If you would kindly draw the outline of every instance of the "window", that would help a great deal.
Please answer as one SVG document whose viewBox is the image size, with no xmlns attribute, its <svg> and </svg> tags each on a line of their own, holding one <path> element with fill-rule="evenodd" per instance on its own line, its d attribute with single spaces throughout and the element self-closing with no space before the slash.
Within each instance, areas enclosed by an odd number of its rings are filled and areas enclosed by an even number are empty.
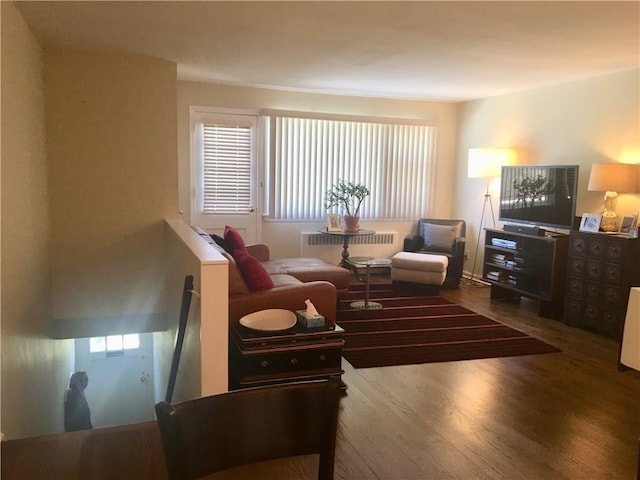
<svg viewBox="0 0 640 480">
<path fill-rule="evenodd" d="M 324 206 L 324 193 L 338 180 L 352 181 L 365 184 L 372 192 L 363 204 L 360 215 L 364 219 L 387 220 L 414 220 L 429 214 L 432 202 L 437 129 L 433 126 L 410 124 L 400 121 L 387 122 L 339 117 L 311 118 L 305 114 L 285 112 L 264 112 L 269 118 L 267 125 L 269 161 L 267 171 L 268 178 L 267 209 L 270 218 L 280 220 L 324 220 L 327 213 L 342 213 L 336 210 L 327 212 Z"/>
<path fill-rule="evenodd" d="M 209 222 L 205 218 L 215 215 L 237 215 L 249 212 L 253 204 L 252 178 L 255 161 L 255 134 L 257 119 L 255 115 L 234 114 L 214 111 L 202 108 L 191 112 L 193 136 L 193 178 L 194 194 L 192 208 L 192 224 L 205 225 Z"/>
<path fill-rule="evenodd" d="M 123 335 L 111 335 L 104 337 L 93 337 L 89 339 L 89 349 L 90 353 L 106 353 L 107 355 L 120 354 L 125 350 L 135 350 L 140 348 L 140 339 L 139 334 L 125 334 Z"/>
</svg>

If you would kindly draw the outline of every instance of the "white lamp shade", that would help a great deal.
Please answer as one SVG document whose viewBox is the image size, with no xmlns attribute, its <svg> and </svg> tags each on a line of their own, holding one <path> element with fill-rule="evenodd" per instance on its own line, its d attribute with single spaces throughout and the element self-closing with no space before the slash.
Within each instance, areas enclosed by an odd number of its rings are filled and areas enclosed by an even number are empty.
<svg viewBox="0 0 640 480">
<path fill-rule="evenodd" d="M 639 191 L 639 164 L 608 163 L 610 164 L 592 164 L 588 186 L 588 191 L 599 191 L 604 192 L 608 191 L 633 193 Z"/>
<path fill-rule="evenodd" d="M 501 167 L 504 165 L 513 165 L 516 161 L 515 151 L 507 148 L 475 148 L 469 149 L 468 162 L 468 178 L 496 178 L 501 176 Z"/>
</svg>

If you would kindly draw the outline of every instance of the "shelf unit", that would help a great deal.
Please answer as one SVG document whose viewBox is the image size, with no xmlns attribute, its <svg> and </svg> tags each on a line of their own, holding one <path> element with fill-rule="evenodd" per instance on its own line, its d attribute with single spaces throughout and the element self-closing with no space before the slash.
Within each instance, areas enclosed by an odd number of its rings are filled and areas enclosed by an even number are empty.
<svg viewBox="0 0 640 480">
<path fill-rule="evenodd" d="M 548 234 L 544 236 L 537 236 L 495 229 L 485 229 L 485 239 L 483 273 L 483 280 L 491 284 L 491 299 L 523 297 L 539 300 L 538 315 L 551 318 L 562 318 L 566 279 L 566 270 L 569 236 L 560 234 Z"/>
<path fill-rule="evenodd" d="M 595 233 L 572 231 L 570 235 L 565 322 L 569 325 L 603 334 L 617 340 L 621 338 L 631 286 L 640 285 L 640 239 Z"/>
</svg>

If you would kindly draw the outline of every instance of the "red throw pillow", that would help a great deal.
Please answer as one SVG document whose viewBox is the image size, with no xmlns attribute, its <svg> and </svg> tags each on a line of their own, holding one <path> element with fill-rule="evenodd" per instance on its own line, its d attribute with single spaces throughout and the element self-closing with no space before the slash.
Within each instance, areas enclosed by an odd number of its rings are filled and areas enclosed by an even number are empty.
<svg viewBox="0 0 640 480">
<path fill-rule="evenodd" d="M 225 226 L 224 233 L 224 240 L 228 243 L 232 250 L 232 255 L 241 254 L 248 254 L 248 251 L 242 237 L 239 233 L 235 228 L 229 226 Z"/>
<path fill-rule="evenodd" d="M 258 259 L 247 253 L 247 254 L 233 255 L 244 279 L 251 291 L 257 291 L 266 290 L 274 288 L 274 284 L 270 276 Z"/>
</svg>

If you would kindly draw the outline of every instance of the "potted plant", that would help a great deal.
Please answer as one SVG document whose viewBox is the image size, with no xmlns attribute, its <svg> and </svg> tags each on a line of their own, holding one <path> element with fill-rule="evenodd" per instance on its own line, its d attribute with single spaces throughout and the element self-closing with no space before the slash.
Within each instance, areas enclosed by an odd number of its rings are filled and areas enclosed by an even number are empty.
<svg viewBox="0 0 640 480">
<path fill-rule="evenodd" d="M 340 206 L 343 211 L 343 217 L 345 221 L 345 231 L 355 232 L 359 230 L 359 213 L 362 202 L 370 193 L 369 189 L 365 185 L 358 183 L 340 180 L 330 188 L 325 194 L 325 207 L 329 209 L 335 206 Z"/>
</svg>

